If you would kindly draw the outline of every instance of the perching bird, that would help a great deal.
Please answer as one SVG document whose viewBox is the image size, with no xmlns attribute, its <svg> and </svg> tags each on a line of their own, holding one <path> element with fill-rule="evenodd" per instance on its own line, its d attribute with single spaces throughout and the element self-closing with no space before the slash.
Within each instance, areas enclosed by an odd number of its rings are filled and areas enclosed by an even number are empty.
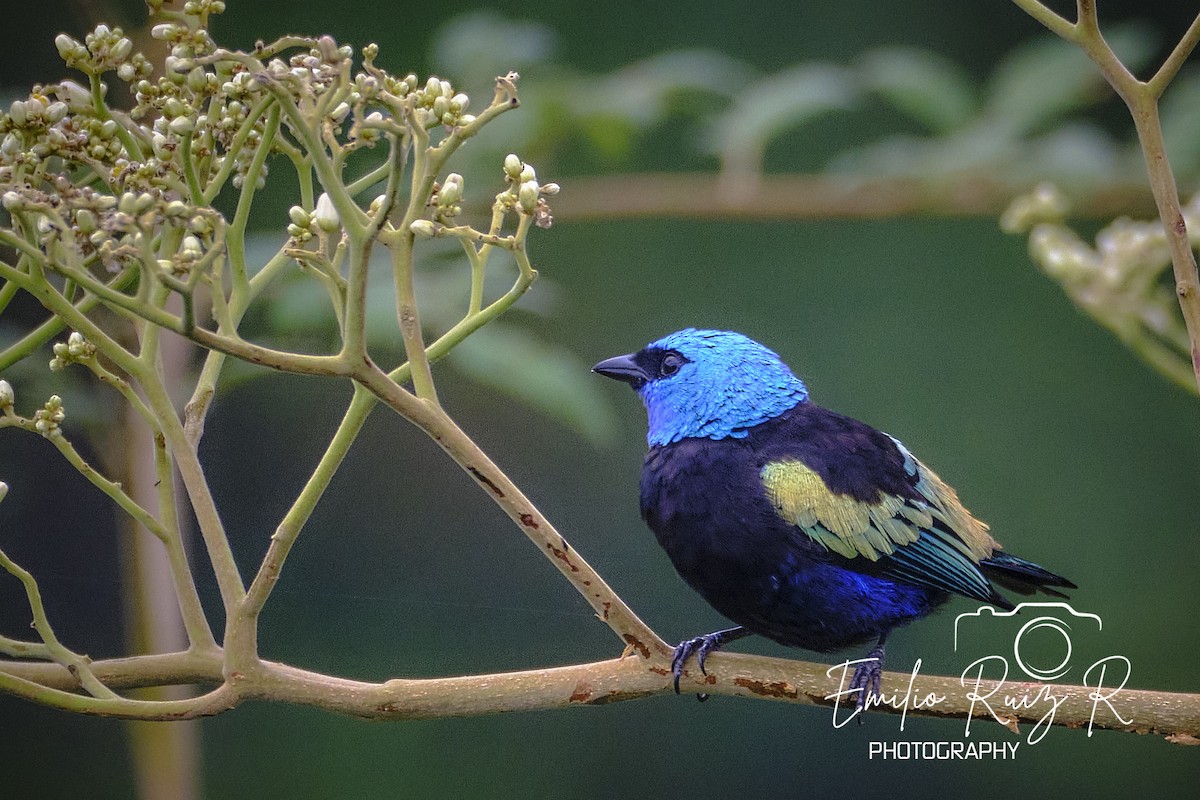
<svg viewBox="0 0 1200 800">
<path fill-rule="evenodd" d="M 727 331 L 684 329 L 650 344 L 638 352 L 596 363 L 593 372 L 631 384 L 648 409 L 648 451 L 641 478 L 641 514 L 685 581 L 737 627 L 685 640 L 675 648 L 673 668 L 676 693 L 685 661 L 695 653 L 702 673 L 706 656 L 729 642 L 755 632 L 786 645 L 827 653 L 875 639 L 878 643 L 856 670 L 847 691 L 855 691 L 858 709 L 879 690 L 885 641 L 892 630 L 930 613 L 956 594 L 1011 610 L 1014 605 L 993 587 L 993 582 L 1024 595 L 1039 589 L 1062 597 L 1050 587 L 1077 588 L 1069 580 L 1007 553 L 959 501 L 954 491 L 890 435 L 810 402 L 805 384 L 769 349 L 743 335 Z"/>
</svg>

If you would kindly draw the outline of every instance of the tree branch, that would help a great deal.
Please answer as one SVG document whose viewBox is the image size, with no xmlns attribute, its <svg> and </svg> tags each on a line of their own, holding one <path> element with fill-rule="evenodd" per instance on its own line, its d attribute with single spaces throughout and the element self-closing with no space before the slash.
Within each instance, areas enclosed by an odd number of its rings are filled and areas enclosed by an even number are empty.
<svg viewBox="0 0 1200 800">
<path fill-rule="evenodd" d="M 446 678 L 395 679 L 380 683 L 359 682 L 320 674 L 273 662 L 263 662 L 261 670 L 200 698 L 186 711 L 173 707 L 156 714 L 144 707 L 96 703 L 90 714 L 169 720 L 221 713 L 251 699 L 293 703 L 366 719 L 405 720 L 553 709 L 628 701 L 672 692 L 670 668 L 657 660 L 632 656 L 561 667 Z M 842 689 L 842 666 L 720 651 L 709 658 L 707 677 L 689 670 L 682 684 L 689 691 L 826 707 L 832 724 L 844 724 L 853 717 L 852 703 L 837 695 Z M 1106 729 L 1163 735 L 1178 743 L 1200 737 L 1200 695 L 1125 689 L 1110 697 L 1111 705 L 1091 699 L 1092 686 L 1051 685 L 1056 698 L 1063 698 L 1048 723 L 1058 727 Z M 871 709 L 886 714 L 980 721 L 995 720 L 984 703 L 971 701 L 969 691 L 985 696 L 1005 727 L 1046 725 L 1048 703 L 1015 710 L 1003 708 L 999 695 L 1032 696 L 1042 684 L 963 681 L 959 678 L 884 672 L 880 691 L 889 702 Z M 121 689 L 187 684 L 213 684 L 223 681 L 220 658 L 212 654 L 176 653 L 94 662 L 91 670 L 110 687 Z M 26 684 L 66 691 L 77 685 L 67 670 L 59 665 L 0 661 L 0 689 L 23 695 Z M 919 705 L 931 693 L 945 698 L 936 704 Z"/>
<path fill-rule="evenodd" d="M 822 175 L 755 175 L 752 185 L 731 195 L 721 190 L 722 178 L 716 173 L 642 173 L 569 178 L 570 190 L 554 198 L 555 218 L 571 220 L 642 219 L 648 217 L 730 220 L 874 219 L 913 215 L 932 215 L 953 217 L 998 216 L 1022 189 L 998 179 L 981 176 L 954 179 L 940 184 L 914 178 L 861 179 Z M 1154 208 L 1151 195 L 1143 181 L 1072 190 L 1072 210 L 1081 216 L 1106 218 Z"/>
<path fill-rule="evenodd" d="M 1067 31 L 1046 16 L 1055 16 L 1036 0 L 1015 0 L 1017 4 L 1056 33 L 1079 45 L 1097 65 L 1106 79 L 1126 104 L 1131 114 L 1146 164 L 1150 185 L 1170 249 L 1178 301 L 1189 337 L 1194 379 L 1200 388 L 1200 277 L 1182 213 L 1177 187 L 1165 149 L 1159 116 L 1158 100 L 1200 37 L 1200 16 L 1190 27 L 1162 67 L 1150 82 L 1142 82 L 1132 75 L 1103 38 L 1099 29 L 1095 0 L 1077 0 L 1078 22 Z"/>
</svg>

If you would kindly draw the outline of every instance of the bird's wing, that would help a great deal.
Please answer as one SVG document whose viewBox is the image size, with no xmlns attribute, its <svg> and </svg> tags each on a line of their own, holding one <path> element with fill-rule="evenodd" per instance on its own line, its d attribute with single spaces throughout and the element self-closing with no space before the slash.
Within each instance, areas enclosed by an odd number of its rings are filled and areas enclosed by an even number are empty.
<svg viewBox="0 0 1200 800">
<path fill-rule="evenodd" d="M 910 454 L 899 442 L 889 437 L 902 457 L 906 483 L 912 490 L 907 497 L 880 491 L 873 503 L 831 490 L 822 475 L 798 458 L 787 458 L 768 462 L 759 473 L 765 490 L 779 515 L 799 528 L 804 534 L 827 549 L 852 560 L 863 559 L 874 563 L 879 572 L 902 581 L 957 593 L 992 603 L 998 596 L 977 565 L 997 548 L 984 523 L 974 518 L 959 502 L 954 491 Z"/>
</svg>

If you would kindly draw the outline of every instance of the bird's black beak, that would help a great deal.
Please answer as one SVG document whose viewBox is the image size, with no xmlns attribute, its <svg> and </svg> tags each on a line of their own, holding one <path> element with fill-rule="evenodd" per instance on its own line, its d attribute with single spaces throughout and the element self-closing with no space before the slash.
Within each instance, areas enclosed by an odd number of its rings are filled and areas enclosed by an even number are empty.
<svg viewBox="0 0 1200 800">
<path fill-rule="evenodd" d="M 607 359 L 596 364 L 591 370 L 595 373 L 630 384 L 634 389 L 638 389 L 648 381 L 649 377 L 643 369 L 636 362 L 632 353 Z"/>
</svg>

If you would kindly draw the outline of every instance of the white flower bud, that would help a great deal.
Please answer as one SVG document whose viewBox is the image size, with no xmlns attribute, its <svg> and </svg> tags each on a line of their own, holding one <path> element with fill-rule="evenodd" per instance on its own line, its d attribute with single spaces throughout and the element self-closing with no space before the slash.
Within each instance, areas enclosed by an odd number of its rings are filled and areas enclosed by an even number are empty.
<svg viewBox="0 0 1200 800">
<path fill-rule="evenodd" d="M 435 224 L 428 220 L 420 219 L 411 223 L 410 228 L 413 234 L 419 237 L 433 237 L 436 233 L 436 229 Z"/>
<path fill-rule="evenodd" d="M 442 206 L 447 206 L 455 204 L 462 198 L 463 192 L 463 181 L 462 176 L 456 173 L 451 173 L 447 177 L 438 194 L 438 204 Z"/>
<path fill-rule="evenodd" d="M 86 55 L 87 51 L 82 43 L 66 34 L 59 34 L 55 39 L 55 44 L 61 58 L 69 64 L 82 55 Z"/>
<path fill-rule="evenodd" d="M 199 259 L 204 254 L 199 239 L 191 234 L 184 237 L 180 250 L 180 255 L 185 258 L 191 260 Z"/>
<path fill-rule="evenodd" d="M 13 123 L 19 127 L 25 125 L 28 120 L 28 108 L 26 102 L 17 100 L 10 105 L 9 116 Z"/>
<path fill-rule="evenodd" d="M 340 217 L 331 199 L 327 193 L 322 193 L 318 198 L 313 216 L 313 220 L 319 229 L 327 233 L 332 233 L 340 228 Z"/>
<path fill-rule="evenodd" d="M 171 120 L 168 126 L 171 132 L 181 136 L 192 132 L 195 128 L 195 121 L 192 117 L 179 116 Z"/>
<path fill-rule="evenodd" d="M 330 113 L 330 117 L 337 122 L 341 122 L 344 121 L 351 111 L 350 105 L 344 102 L 333 109 Z"/>
<path fill-rule="evenodd" d="M 8 409 L 12 407 L 15 402 L 15 393 L 10 383 L 5 380 L 0 380 L 0 409 Z"/>
<path fill-rule="evenodd" d="M 49 123 L 53 124 L 58 122 L 66 116 L 68 109 L 67 103 L 56 101 L 48 106 L 45 113 L 45 117 Z"/>
<path fill-rule="evenodd" d="M 510 178 L 515 179 L 520 176 L 524 165 L 519 157 L 515 154 L 510 153 L 506 157 L 504 163 L 504 171 Z"/>
<path fill-rule="evenodd" d="M 84 357 L 90 355 L 91 348 L 89 344 L 79 332 L 72 332 L 68 338 L 67 347 L 68 354 L 75 358 Z"/>
<path fill-rule="evenodd" d="M 79 84 L 69 80 L 63 80 L 57 86 L 55 92 L 59 99 L 67 103 L 72 110 L 79 111 L 90 109 L 92 105 L 90 92 Z"/>
<path fill-rule="evenodd" d="M 536 210 L 539 194 L 539 187 L 536 181 L 530 180 L 522 183 L 519 190 L 518 199 L 521 206 L 524 211 L 531 214 Z"/>
<path fill-rule="evenodd" d="M 152 133 L 151 140 L 152 150 L 157 157 L 166 161 L 169 157 L 168 145 L 170 144 L 170 140 L 162 133 L 156 131 Z"/>
<path fill-rule="evenodd" d="M 188 73 L 186 81 L 188 88 L 195 92 L 203 91 L 206 87 L 207 83 L 207 74 L 203 67 L 196 66 Z"/>
<path fill-rule="evenodd" d="M 77 211 L 75 215 L 75 227 L 78 232 L 84 235 L 88 235 L 97 229 L 97 221 L 95 216 L 91 210 L 84 208 Z"/>
<path fill-rule="evenodd" d="M 110 58 L 115 61 L 123 61 L 128 58 L 132 52 L 133 44 L 131 40 L 127 38 L 122 38 L 110 49 Z"/>
</svg>

